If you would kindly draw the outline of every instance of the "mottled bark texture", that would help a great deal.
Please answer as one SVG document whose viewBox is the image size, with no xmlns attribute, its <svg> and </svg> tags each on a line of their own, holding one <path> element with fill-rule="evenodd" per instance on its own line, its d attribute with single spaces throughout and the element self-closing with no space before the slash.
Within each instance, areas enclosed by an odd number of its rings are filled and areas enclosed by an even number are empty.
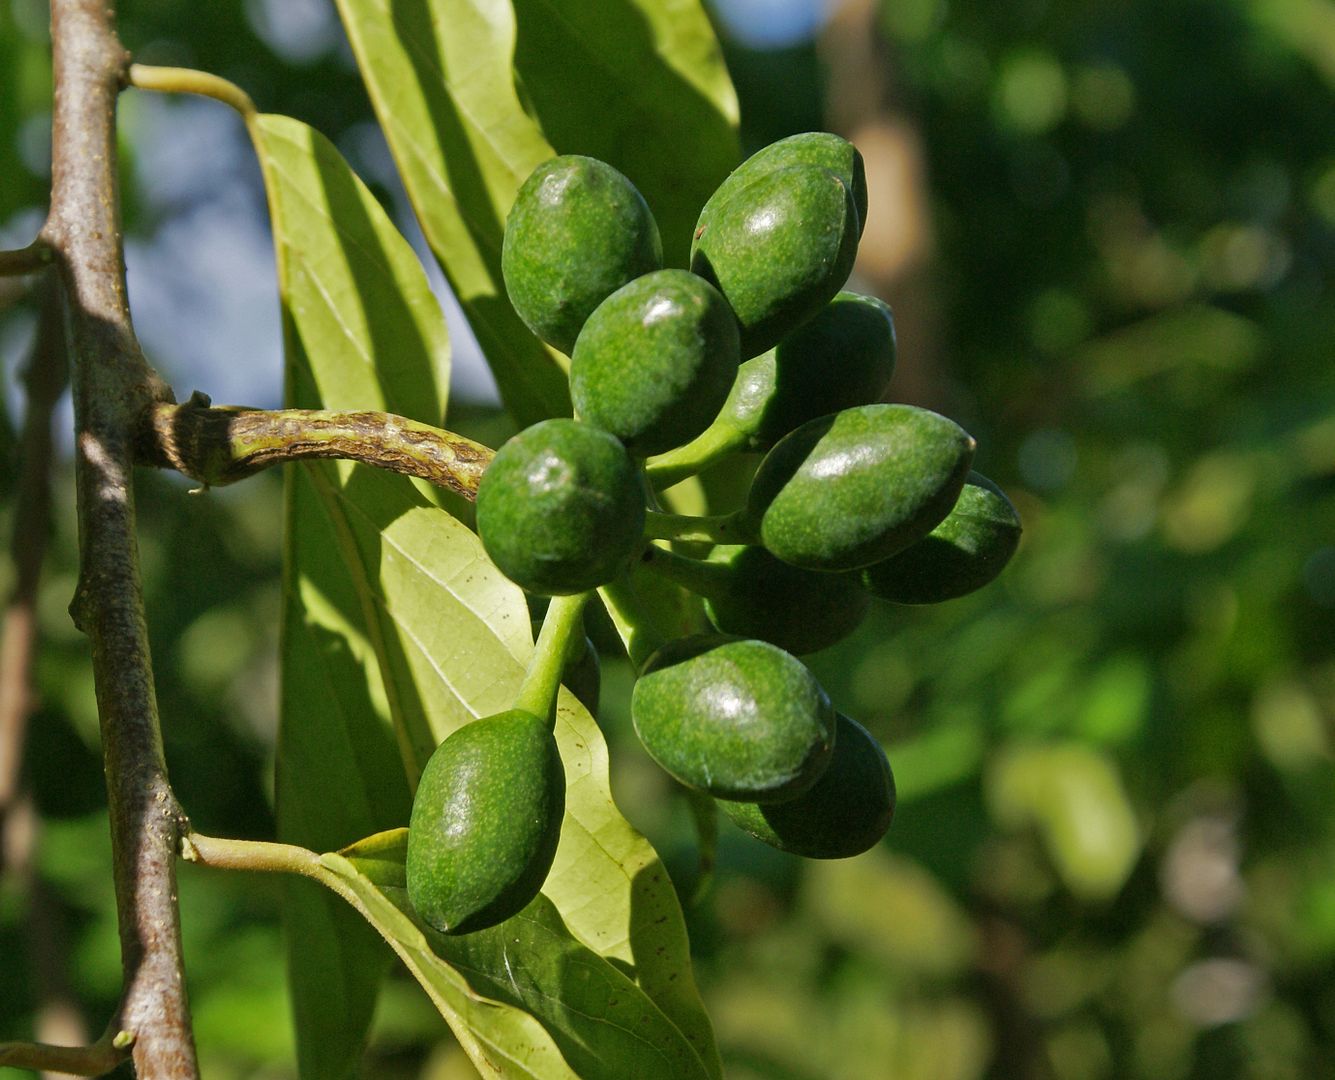
<svg viewBox="0 0 1335 1080">
<path fill-rule="evenodd" d="M 185 821 L 166 776 L 140 584 L 132 482 L 133 436 L 150 406 L 170 396 L 144 360 L 133 331 L 127 304 L 117 185 L 115 110 L 128 59 L 115 34 L 110 6 L 105 0 L 51 0 L 55 100 L 52 139 L 52 202 L 41 238 L 51 249 L 62 288 L 75 408 L 80 577 L 70 614 L 90 639 L 106 771 L 124 977 L 123 998 L 112 1028 L 133 1038 L 132 1057 L 140 1080 L 175 1080 L 198 1076 L 183 974 L 174 866 Z"/>
<path fill-rule="evenodd" d="M 376 412 L 339 412 L 295 409 L 271 411 L 234 407 L 211 407 L 205 397 L 198 395 L 182 405 L 159 403 L 147 413 L 139 435 L 138 456 L 142 463 L 172 468 L 208 486 L 219 486 L 240 480 L 270 466 L 300 459 L 329 458 L 347 459 L 420 478 L 471 499 L 493 452 L 487 447 L 450 432 L 391 414 Z"/>
</svg>

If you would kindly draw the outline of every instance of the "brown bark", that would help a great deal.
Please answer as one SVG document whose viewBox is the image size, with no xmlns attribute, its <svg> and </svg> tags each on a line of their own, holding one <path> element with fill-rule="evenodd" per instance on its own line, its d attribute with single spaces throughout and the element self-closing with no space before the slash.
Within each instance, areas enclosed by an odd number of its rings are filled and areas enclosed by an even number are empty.
<svg viewBox="0 0 1335 1080">
<path fill-rule="evenodd" d="M 133 1037 L 133 1060 L 140 1080 L 194 1078 L 198 1071 L 184 983 L 174 866 L 185 821 L 166 776 L 140 584 L 132 483 L 133 435 L 150 405 L 169 396 L 143 358 L 129 319 L 120 228 L 114 112 L 128 59 L 115 34 L 110 7 L 106 0 L 51 0 L 54 99 L 52 143 L 52 202 L 42 237 L 53 252 L 63 291 L 75 409 L 80 575 L 70 614 L 90 639 L 106 771 L 124 980 L 120 1011 L 113 1025 Z"/>
</svg>

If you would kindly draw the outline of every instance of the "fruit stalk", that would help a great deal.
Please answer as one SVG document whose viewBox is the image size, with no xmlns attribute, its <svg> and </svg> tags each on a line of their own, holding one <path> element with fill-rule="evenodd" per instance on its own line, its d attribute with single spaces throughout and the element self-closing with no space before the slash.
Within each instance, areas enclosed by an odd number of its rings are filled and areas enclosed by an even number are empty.
<svg viewBox="0 0 1335 1080">
<path fill-rule="evenodd" d="M 553 597 L 550 603 L 529 665 L 515 702 L 515 707 L 529 712 L 545 720 L 551 728 L 554 724 L 556 700 L 569 644 L 574 634 L 583 632 L 582 615 L 589 593 Z"/>
<path fill-rule="evenodd" d="M 647 568 L 698 595 L 706 598 L 718 595 L 726 590 L 730 572 L 725 566 L 691 558 L 655 545 L 647 547 L 642 557 L 642 562 Z"/>
<path fill-rule="evenodd" d="M 645 468 L 646 476 L 655 490 L 662 490 L 699 473 L 732 453 L 744 448 L 747 435 L 727 420 L 721 418 L 715 420 L 706 430 L 688 443 L 647 460 Z"/>
<path fill-rule="evenodd" d="M 655 539 L 723 544 L 753 544 L 759 542 L 759 532 L 754 518 L 743 510 L 724 515 L 706 516 L 683 515 L 650 510 L 646 516 L 644 535 L 647 540 Z"/>
</svg>

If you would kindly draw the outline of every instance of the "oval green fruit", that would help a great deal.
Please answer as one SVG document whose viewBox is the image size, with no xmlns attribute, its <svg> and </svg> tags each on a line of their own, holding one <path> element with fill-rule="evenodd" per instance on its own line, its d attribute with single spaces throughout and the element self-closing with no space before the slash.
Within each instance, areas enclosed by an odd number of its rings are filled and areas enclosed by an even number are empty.
<svg viewBox="0 0 1335 1080">
<path fill-rule="evenodd" d="M 586 318 L 608 296 L 627 282 L 663 265 L 659 230 L 645 201 L 633 184 L 615 168 L 594 158 L 566 154 L 539 165 L 520 188 L 507 219 L 502 248 L 502 274 L 511 303 L 526 325 L 540 338 L 569 355 Z"/>
<path fill-rule="evenodd" d="M 710 283 L 684 270 L 669 269 L 646 274 L 612 293 L 589 317 L 575 345 L 570 372 L 571 395 L 577 417 L 618 437 L 633 456 L 642 457 L 686 443 L 705 429 L 716 416 L 736 376 L 739 352 L 737 323 L 726 301 Z"/>
<path fill-rule="evenodd" d="M 420 778 L 410 820 L 405 871 L 409 901 L 424 923 L 445 934 L 461 934 L 483 929 L 516 914 L 537 895 L 555 857 L 565 802 L 565 777 L 555 739 L 544 720 L 518 709 L 475 720 L 451 734 L 434 751 Z"/>
<path fill-rule="evenodd" d="M 781 438 L 808 420 L 879 400 L 890 382 L 896 364 L 896 340 L 892 313 L 883 300 L 844 291 L 770 350 L 743 363 L 718 419 L 746 433 L 746 449 L 767 451 Z"/>
<path fill-rule="evenodd" d="M 856 573 L 825 573 L 807 570 L 780 561 L 762 547 L 747 545 L 716 546 L 704 562 L 652 545 L 642 554 L 643 563 L 703 597 L 707 616 L 716 629 L 725 634 L 762 640 L 797 655 L 818 651 L 844 638 L 862 622 L 871 602 Z"/>
<path fill-rule="evenodd" d="M 828 768 L 809 790 L 789 802 L 765 805 L 732 801 L 719 803 L 728 817 L 750 835 L 784 851 L 807 858 L 822 859 L 846 858 L 863 853 L 876 845 L 889 829 L 897 802 L 893 774 L 882 747 L 861 725 L 839 713 L 834 750 Z"/>
<path fill-rule="evenodd" d="M 839 177 L 851 193 L 859 222 L 859 235 L 865 226 L 868 198 L 864 160 L 854 144 L 830 132 L 805 132 L 786 137 L 764 147 L 752 155 L 731 173 L 708 200 L 701 212 L 697 228 L 711 216 L 714 208 L 734 191 L 755 179 L 779 168 L 801 164 L 823 167 Z"/>
<path fill-rule="evenodd" d="M 826 168 L 798 164 L 765 173 L 730 192 L 697 227 L 690 269 L 714 284 L 729 302 L 741 327 L 741 357 L 745 359 L 760 354 L 821 309 L 843 287 L 854 262 L 858 236 L 858 217 L 850 192 L 842 180 Z"/>
<path fill-rule="evenodd" d="M 701 634 L 670 643 L 651 656 L 633 690 L 631 710 L 635 729 L 646 750 L 662 767 L 682 783 L 722 799 L 770 802 L 795 797 L 814 783 L 828 761 L 834 738 L 834 712 L 826 694 L 804 664 L 782 650 L 765 642 Z"/>
<path fill-rule="evenodd" d="M 503 445 L 484 473 L 477 492 L 477 530 L 489 557 L 507 577 L 529 591 L 544 595 L 565 595 L 585 591 L 606 583 L 627 567 L 640 546 L 645 514 L 644 496 L 635 467 L 619 441 L 606 432 L 575 420 L 556 418 L 530 426 Z"/>
<path fill-rule="evenodd" d="M 865 586 L 874 596 L 901 604 L 933 604 L 965 595 L 990 583 L 1002 572 L 1018 546 L 1022 526 L 1013 504 L 991 480 L 971 471 L 952 511 L 928 535 L 887 560 L 870 565 L 861 572 Z"/>
<path fill-rule="evenodd" d="M 854 570 L 885 559 L 925 536 L 945 518 L 958 497 L 974 453 L 974 440 L 954 422 L 927 410 L 901 404 L 873 404 L 847 410 L 803 424 L 775 445 L 760 465 L 748 495 L 747 513 L 758 523 L 763 546 L 783 561 L 815 570 Z"/>
</svg>

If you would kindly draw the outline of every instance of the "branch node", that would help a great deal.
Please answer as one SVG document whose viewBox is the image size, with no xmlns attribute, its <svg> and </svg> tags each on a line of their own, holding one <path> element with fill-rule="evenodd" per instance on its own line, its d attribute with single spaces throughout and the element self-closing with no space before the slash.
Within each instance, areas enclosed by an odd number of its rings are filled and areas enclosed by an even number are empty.
<svg viewBox="0 0 1335 1080">
<path fill-rule="evenodd" d="M 9 250 L 0 250 L 0 277 L 18 276 L 28 274 L 43 269 L 54 260 L 54 252 L 44 236 L 39 234 L 38 238 L 24 248 Z"/>
</svg>

